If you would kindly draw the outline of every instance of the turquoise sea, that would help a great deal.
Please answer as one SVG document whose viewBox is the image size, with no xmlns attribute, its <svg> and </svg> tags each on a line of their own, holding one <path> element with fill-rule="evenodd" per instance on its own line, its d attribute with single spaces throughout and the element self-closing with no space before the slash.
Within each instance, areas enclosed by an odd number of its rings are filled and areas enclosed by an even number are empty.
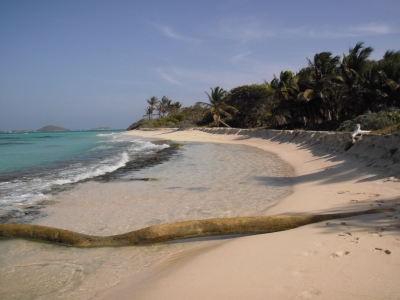
<svg viewBox="0 0 400 300">
<path fill-rule="evenodd" d="M 142 154 L 154 152 L 168 146 L 164 145 L 157 145 L 125 135 L 120 134 L 121 130 L 112 131 L 80 131 L 58 132 L 36 132 L 8 134 L 0 134 L 0 210 L 7 210 L 14 209 L 22 205 L 31 204 L 42 198 L 53 189 L 59 186 L 93 178 L 112 172 L 124 166 L 129 162 Z"/>
</svg>

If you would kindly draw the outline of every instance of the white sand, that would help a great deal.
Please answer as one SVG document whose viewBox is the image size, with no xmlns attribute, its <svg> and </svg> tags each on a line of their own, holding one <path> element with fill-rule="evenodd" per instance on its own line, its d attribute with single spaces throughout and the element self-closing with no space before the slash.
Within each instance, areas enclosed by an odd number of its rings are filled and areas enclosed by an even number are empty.
<svg viewBox="0 0 400 300">
<path fill-rule="evenodd" d="M 348 138 L 346 134 L 240 130 L 232 129 L 204 129 L 180 131 L 172 130 L 150 131 L 133 131 L 128 134 L 146 137 L 168 139 L 176 141 L 195 141 L 240 144 L 256 147 L 276 154 L 295 168 L 294 192 L 267 211 L 267 215 L 326 213 L 369 209 L 382 207 L 395 207 L 397 212 L 374 215 L 367 215 L 314 224 L 283 232 L 237 238 L 187 253 L 183 256 L 169 259 L 133 276 L 116 286 L 98 294 L 94 299 L 315 299 L 400 299 L 400 216 L 398 212 L 400 207 L 400 151 L 396 150 L 400 142 L 400 136 L 364 136 L 347 153 L 343 150 Z"/>
</svg>

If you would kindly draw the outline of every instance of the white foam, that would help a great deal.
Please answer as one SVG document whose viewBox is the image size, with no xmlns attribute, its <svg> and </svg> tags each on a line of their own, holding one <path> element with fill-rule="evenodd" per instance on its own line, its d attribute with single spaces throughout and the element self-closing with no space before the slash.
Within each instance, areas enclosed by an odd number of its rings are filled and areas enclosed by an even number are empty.
<svg viewBox="0 0 400 300">
<path fill-rule="evenodd" d="M 119 133 L 117 133 L 111 132 L 113 133 L 103 134 L 97 134 L 96 136 L 102 137 L 105 136 L 110 136 L 118 134 Z"/>
<path fill-rule="evenodd" d="M 112 172 L 126 165 L 126 164 L 129 160 L 129 156 L 127 152 L 123 152 L 120 157 L 120 159 L 114 164 L 110 165 L 104 164 L 106 165 L 92 167 L 89 171 L 81 173 L 79 171 L 82 171 L 79 169 L 75 171 L 78 171 L 74 173 L 80 173 L 73 178 L 56 180 L 52 183 L 59 185 L 78 182 L 82 180 L 99 176 Z M 86 167 L 82 169 L 86 170 L 88 168 Z"/>
<path fill-rule="evenodd" d="M 17 179 L 5 182 L 0 182 L 0 191 L 1 195 L 0 202 L 1 206 L 17 205 L 29 203 L 33 203 L 45 197 L 43 193 L 50 190 L 53 186 L 73 183 L 99 176 L 112 172 L 126 165 L 135 155 L 146 154 L 160 150 L 169 147 L 169 145 L 157 145 L 150 142 L 128 138 L 118 133 L 110 133 L 106 134 L 99 134 L 98 136 L 110 137 L 105 140 L 101 141 L 102 144 L 88 151 L 92 153 L 110 150 L 111 156 L 97 161 L 78 161 L 58 169 L 49 170 L 37 175 L 33 174 L 21 177 Z M 114 147 L 118 151 L 119 146 L 115 147 L 109 143 L 119 143 L 121 142 L 128 143 L 120 149 L 121 153 L 112 155 Z"/>
</svg>

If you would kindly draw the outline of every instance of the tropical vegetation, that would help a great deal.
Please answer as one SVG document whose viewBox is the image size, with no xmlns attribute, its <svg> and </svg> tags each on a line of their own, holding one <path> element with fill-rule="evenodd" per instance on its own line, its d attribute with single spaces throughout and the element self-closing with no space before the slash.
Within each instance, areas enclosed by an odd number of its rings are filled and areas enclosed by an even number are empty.
<svg viewBox="0 0 400 300">
<path fill-rule="evenodd" d="M 224 122 L 221 116 L 225 116 L 227 121 L 233 118 L 229 111 L 235 112 L 236 111 L 235 107 L 231 106 L 227 104 L 227 98 L 228 92 L 223 89 L 217 86 L 217 87 L 211 89 L 211 95 L 206 92 L 208 99 L 210 103 L 200 102 L 195 103 L 202 107 L 209 109 L 213 117 L 214 123 L 218 125 L 221 123 L 227 127 L 231 127 Z"/>
<path fill-rule="evenodd" d="M 296 72 L 284 70 L 269 82 L 265 81 L 261 84 L 256 84 L 239 86 L 227 91 L 218 86 L 211 89 L 211 93 L 206 93 L 208 102 L 198 102 L 188 107 L 182 107 L 181 102 L 173 102 L 165 96 L 160 100 L 156 97 L 148 98 L 145 117 L 140 126 L 147 127 L 222 126 L 244 128 L 310 129 L 325 130 L 351 130 L 356 122 L 366 129 L 377 130 L 386 126 L 393 132 L 400 128 L 400 51 L 388 50 L 380 60 L 369 59 L 374 48 L 365 46 L 363 42 L 359 42 L 341 57 L 328 51 L 316 53 L 312 59 L 307 59 L 307 66 Z"/>
</svg>

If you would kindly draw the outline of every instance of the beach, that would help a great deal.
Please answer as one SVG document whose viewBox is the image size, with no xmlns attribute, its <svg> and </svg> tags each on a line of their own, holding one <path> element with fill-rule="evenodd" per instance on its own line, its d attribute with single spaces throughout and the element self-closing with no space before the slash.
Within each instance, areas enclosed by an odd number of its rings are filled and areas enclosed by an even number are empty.
<svg viewBox="0 0 400 300">
<path fill-rule="evenodd" d="M 152 178 L 156 180 L 112 181 L 104 183 L 92 181 L 77 184 L 74 188 L 58 194 L 47 200 L 55 203 L 43 208 L 43 217 L 35 220 L 34 224 L 60 228 L 88 234 L 101 235 L 120 234 L 152 225 L 186 220 L 246 216 L 324 214 L 366 210 L 374 208 L 395 208 L 394 212 L 359 216 L 312 224 L 286 231 L 255 235 L 196 239 L 144 246 L 89 248 L 76 248 L 16 239 L 0 241 L 0 265 L 3 275 L 0 281 L 0 296 L 4 299 L 274 299 L 398 299 L 400 288 L 398 284 L 400 257 L 400 165 L 399 136 L 364 135 L 347 151 L 343 150 L 349 141 L 349 133 L 198 128 L 182 130 L 175 129 L 133 130 L 122 134 L 147 140 L 169 140 L 182 145 L 182 152 L 172 155 L 169 161 L 134 173 L 135 179 Z"/>
<path fill-rule="evenodd" d="M 177 140 L 249 145 L 276 154 L 294 168 L 293 183 L 293 192 L 265 211 L 267 215 L 323 214 L 327 213 L 362 210 L 370 208 L 395 208 L 397 212 L 347 218 L 308 225 L 288 231 L 237 238 L 191 251 L 180 257 L 168 259 L 132 276 L 116 286 L 97 295 L 96 299 L 314 299 L 398 299 L 400 288 L 397 283 L 400 273 L 400 228 L 399 210 L 400 206 L 399 153 L 395 150 L 400 137 L 364 136 L 349 151 L 343 151 L 349 135 L 338 133 L 274 132 L 221 129 L 206 129 L 202 130 L 187 130 L 135 131 L 128 133 L 145 137 Z"/>
<path fill-rule="evenodd" d="M 275 155 L 256 148 L 244 145 L 231 145 L 218 143 L 184 142 L 175 143 L 157 138 L 142 138 L 138 136 L 113 133 L 103 136 L 94 135 L 101 143 L 92 143 L 91 147 L 117 151 L 100 159 L 101 165 L 91 159 L 77 167 L 67 161 L 64 165 L 72 166 L 58 170 L 53 164 L 43 172 L 37 172 L 33 182 L 26 181 L 26 190 L 43 181 L 62 185 L 53 184 L 51 190 L 43 200 L 22 205 L 14 204 L 11 217 L 5 220 L 9 223 L 24 223 L 58 228 L 84 234 L 103 236 L 122 234 L 150 226 L 189 220 L 244 216 L 264 215 L 267 208 L 286 195 L 291 193 L 292 168 Z M 67 247 L 55 244 L 19 239 L 0 240 L 0 299 L 93 299 L 99 292 L 117 285 L 131 275 L 147 269 L 157 262 L 215 243 L 221 242 L 221 238 L 204 238 L 142 246 L 85 248 Z M 123 167 L 119 168 L 121 157 L 129 160 Z M 106 174 L 102 170 L 112 170 Z M 9 181 L 2 184 L 8 187 Z M 92 173 L 100 176 L 90 177 Z M 95 158 L 100 155 L 95 151 Z M 18 220 L 18 215 L 24 216 Z"/>
</svg>

